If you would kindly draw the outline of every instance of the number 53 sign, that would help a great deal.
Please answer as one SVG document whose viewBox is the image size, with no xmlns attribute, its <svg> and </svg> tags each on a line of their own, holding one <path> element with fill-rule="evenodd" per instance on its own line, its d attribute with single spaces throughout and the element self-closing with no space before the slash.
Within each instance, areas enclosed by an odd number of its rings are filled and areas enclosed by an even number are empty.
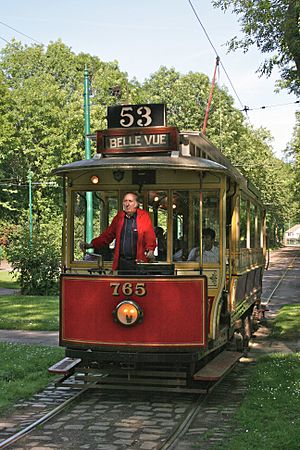
<svg viewBox="0 0 300 450">
<path fill-rule="evenodd" d="M 145 105 L 120 105 L 112 106 L 108 107 L 108 114 L 107 118 L 108 122 L 108 128 L 122 128 L 126 129 L 131 128 L 137 128 L 161 126 L 166 126 L 166 119 L 165 104 L 147 104 Z"/>
</svg>

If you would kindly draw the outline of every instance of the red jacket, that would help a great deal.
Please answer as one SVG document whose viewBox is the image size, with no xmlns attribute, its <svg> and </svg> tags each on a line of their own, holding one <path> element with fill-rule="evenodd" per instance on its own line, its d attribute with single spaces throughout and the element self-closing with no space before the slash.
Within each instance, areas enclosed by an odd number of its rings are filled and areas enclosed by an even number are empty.
<svg viewBox="0 0 300 450">
<path fill-rule="evenodd" d="M 137 240 L 137 252 L 136 257 L 138 261 L 148 262 L 145 254 L 146 249 L 154 251 L 156 245 L 156 237 L 150 217 L 148 213 L 141 209 L 137 209 L 137 215 L 136 219 L 138 239 Z M 118 266 L 120 250 L 121 231 L 123 227 L 125 214 L 123 210 L 115 216 L 110 225 L 99 237 L 93 239 L 91 243 L 96 250 L 105 245 L 107 245 L 116 239 L 113 264 L 111 269 L 116 270 Z"/>
</svg>

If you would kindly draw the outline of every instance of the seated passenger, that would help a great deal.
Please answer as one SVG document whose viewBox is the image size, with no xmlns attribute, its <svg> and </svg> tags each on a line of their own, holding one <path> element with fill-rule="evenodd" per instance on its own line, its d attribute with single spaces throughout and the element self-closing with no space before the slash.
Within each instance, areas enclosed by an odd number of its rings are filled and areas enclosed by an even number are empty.
<svg viewBox="0 0 300 450">
<path fill-rule="evenodd" d="M 156 226 L 154 230 L 155 230 L 156 237 L 157 241 L 157 254 L 158 260 L 165 260 L 167 255 L 167 244 L 163 228 L 159 226 Z"/>
<path fill-rule="evenodd" d="M 183 243 L 182 238 L 178 238 L 173 241 L 173 252 L 174 250 L 173 256 L 172 258 L 174 262 L 182 261 L 183 253 Z"/>
<path fill-rule="evenodd" d="M 209 263 L 212 262 L 219 262 L 219 248 L 215 246 L 215 231 L 210 228 L 205 228 L 202 233 L 203 245 L 203 262 Z M 188 257 L 188 261 L 199 261 L 199 247 L 194 247 L 190 252 Z"/>
</svg>

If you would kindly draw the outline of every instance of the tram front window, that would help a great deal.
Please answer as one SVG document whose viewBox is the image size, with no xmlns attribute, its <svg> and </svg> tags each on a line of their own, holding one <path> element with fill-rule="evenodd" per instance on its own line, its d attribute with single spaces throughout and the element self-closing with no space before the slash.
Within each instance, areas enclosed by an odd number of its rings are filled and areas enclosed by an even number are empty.
<svg viewBox="0 0 300 450">
<path fill-rule="evenodd" d="M 157 243 L 157 247 L 155 251 L 155 255 L 158 261 L 167 261 L 167 238 L 168 216 L 168 196 L 167 192 L 163 191 L 150 191 L 148 194 L 148 201 L 149 213 L 152 218 L 153 225 L 155 230 Z"/>
<path fill-rule="evenodd" d="M 118 211 L 118 196 L 117 192 L 111 191 L 93 191 L 91 197 L 90 203 L 91 209 L 92 231 L 92 237 L 97 236 L 103 232 L 111 222 Z M 86 192 L 73 192 L 73 251 L 72 260 L 82 260 L 83 256 L 80 246 L 80 241 L 86 241 L 86 231 L 87 201 Z M 108 246 L 102 248 L 101 251 L 104 261 L 109 261 L 113 260 L 114 242 Z M 88 254 L 84 257 L 88 259 Z"/>
<path fill-rule="evenodd" d="M 202 259 L 203 263 L 212 263 L 219 262 L 219 231 L 220 227 L 219 216 L 219 193 L 214 191 L 203 192 L 201 195 L 199 191 L 173 191 L 173 262 L 200 262 L 200 237 L 202 234 Z M 202 231 L 200 228 L 202 218 Z M 202 212 L 200 210 L 202 204 Z"/>
</svg>

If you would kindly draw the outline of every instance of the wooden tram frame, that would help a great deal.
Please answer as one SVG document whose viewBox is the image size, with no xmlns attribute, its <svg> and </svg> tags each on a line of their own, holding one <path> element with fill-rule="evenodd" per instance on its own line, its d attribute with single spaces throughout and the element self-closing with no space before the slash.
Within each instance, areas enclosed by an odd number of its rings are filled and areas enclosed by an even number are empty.
<svg viewBox="0 0 300 450">
<path fill-rule="evenodd" d="M 175 128 L 161 126 L 144 129 L 111 129 L 96 133 L 97 153 L 93 159 L 74 162 L 61 167 L 53 172 L 64 177 L 65 205 L 63 239 L 60 344 L 66 347 L 66 359 L 50 368 L 51 372 L 64 374 L 63 380 L 75 371 L 83 371 L 85 382 L 95 378 L 93 373 L 98 369 L 97 381 L 102 386 L 124 388 L 125 378 L 130 386 L 150 385 L 155 390 L 168 383 L 174 387 L 183 386 L 190 391 L 199 388 L 199 381 L 209 381 L 215 378 L 203 378 L 199 373 L 210 359 L 234 342 L 234 349 L 242 350 L 248 343 L 254 311 L 260 304 L 266 250 L 265 227 L 265 218 L 258 192 L 214 145 L 203 134 L 196 132 L 179 133 Z M 74 260 L 74 230 L 72 198 L 74 191 L 116 190 L 119 194 L 119 204 L 125 191 L 172 190 L 176 186 L 188 190 L 214 189 L 220 193 L 219 213 L 220 221 L 220 263 L 202 265 L 197 262 L 173 262 L 171 232 L 168 238 L 168 257 L 166 263 L 174 266 L 174 273 L 165 277 L 166 283 L 170 281 L 177 286 L 179 280 L 196 280 L 207 291 L 202 296 L 203 307 L 201 312 L 206 323 L 201 325 L 203 342 L 194 345 L 187 340 L 167 344 L 159 343 L 150 336 L 149 341 L 138 342 L 137 337 L 125 343 L 120 341 L 111 342 L 74 338 L 66 334 L 68 315 L 80 300 L 80 295 L 66 315 L 65 299 L 71 280 L 81 280 L 77 287 L 69 292 L 73 295 L 91 280 L 96 284 L 108 279 L 120 280 L 118 273 L 111 273 L 111 262 L 89 262 Z M 240 248 L 240 199 L 242 195 L 247 205 L 246 222 L 247 235 L 244 248 Z M 148 140 L 142 137 L 133 140 L 129 137 L 151 134 L 163 136 L 158 142 L 163 144 L 154 148 L 142 146 Z M 137 182 L 132 176 L 134 171 L 155 173 L 155 178 L 143 184 L 142 178 Z M 254 228 L 255 234 L 254 246 L 250 249 L 250 203 L 255 212 Z M 130 279 L 146 281 L 149 285 L 160 277 L 161 286 L 164 279 L 161 275 L 144 274 Z M 114 149 L 104 148 L 109 136 L 124 136 L 124 140 L 114 141 Z M 97 176 L 101 185 L 91 183 L 92 176 Z M 115 178 L 116 171 L 122 172 L 123 179 Z M 168 230 L 172 227 L 171 214 L 169 214 Z M 228 366 L 232 365 L 234 359 L 230 353 Z M 145 373 L 149 373 L 150 381 L 145 379 Z M 115 142 L 125 146 L 118 149 Z M 131 148 L 132 141 L 138 144 Z M 173 324 L 178 324 L 175 316 Z M 138 373 L 143 377 L 138 381 Z M 225 373 L 228 367 L 223 364 Z M 106 316 L 107 321 L 113 318 Z"/>
</svg>

